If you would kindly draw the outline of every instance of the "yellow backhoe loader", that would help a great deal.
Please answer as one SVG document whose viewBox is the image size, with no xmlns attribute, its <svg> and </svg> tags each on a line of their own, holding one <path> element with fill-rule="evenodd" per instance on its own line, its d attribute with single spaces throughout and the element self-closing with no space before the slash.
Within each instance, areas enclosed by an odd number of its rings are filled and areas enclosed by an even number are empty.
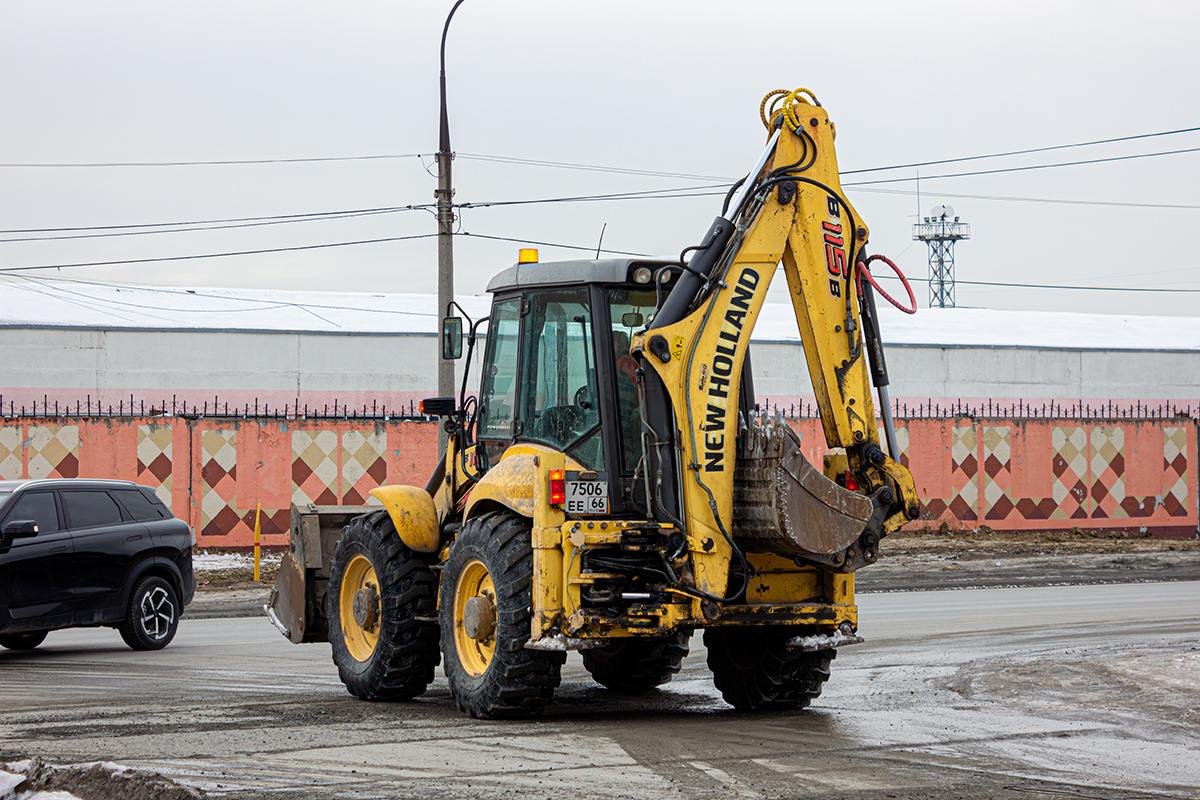
<svg viewBox="0 0 1200 800">
<path fill-rule="evenodd" d="M 266 612 L 292 642 L 330 641 L 341 680 L 361 699 L 409 699 L 424 693 L 441 658 L 456 705 L 475 718 L 532 715 L 550 703 L 568 650 L 581 650 L 584 665 L 600 684 L 619 691 L 651 690 L 677 673 L 694 631 L 703 628 L 709 666 L 723 698 L 739 709 L 804 707 L 819 695 L 838 647 L 858 642 L 853 573 L 878 559 L 880 538 L 917 516 L 918 501 L 910 472 L 898 462 L 866 253 L 868 228 L 841 192 L 834 146 L 835 128 L 811 91 L 768 94 L 760 110 L 769 138 L 759 162 L 730 192 L 702 242 L 678 258 L 519 263 L 493 278 L 490 320 L 449 316 L 442 322 L 443 357 L 471 356 L 482 322 L 488 322 L 478 391 L 426 401 L 423 410 L 444 420 L 450 444 L 426 487 L 384 486 L 371 492 L 381 506 L 294 508 L 291 545 Z M 770 282 L 783 265 L 830 452 L 820 470 L 805 460 L 792 427 L 759 411 L 754 396 L 748 344 Z"/>
</svg>

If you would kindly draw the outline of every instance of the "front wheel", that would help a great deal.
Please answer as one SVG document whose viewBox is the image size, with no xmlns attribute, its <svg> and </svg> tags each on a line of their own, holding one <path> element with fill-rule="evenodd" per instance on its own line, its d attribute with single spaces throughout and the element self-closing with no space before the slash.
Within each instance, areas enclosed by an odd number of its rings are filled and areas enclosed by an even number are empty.
<svg viewBox="0 0 1200 800">
<path fill-rule="evenodd" d="M 431 620 L 436 608 L 436 580 L 427 562 L 402 542 L 387 511 L 379 510 L 351 520 L 336 547 L 327 594 L 327 615 L 333 660 L 348 692 L 364 700 L 407 700 L 421 695 L 432 681 L 439 658 L 437 646 L 437 624 Z"/>
<path fill-rule="evenodd" d="M 0 635 L 0 646 L 10 650 L 19 651 L 25 651 L 34 649 L 43 642 L 47 635 L 48 631 L 36 631 L 38 632 L 6 634 Z"/>
<path fill-rule="evenodd" d="M 708 664 L 713 674 L 715 684 L 725 700 L 739 710 L 748 711 L 759 709 L 796 709 L 806 707 L 821 694 L 824 682 L 829 679 L 831 662 L 836 656 L 836 650 L 804 651 L 787 647 L 787 642 L 800 634 L 795 629 L 766 627 L 762 628 L 714 628 L 705 630 L 704 642 L 708 652 Z"/>
<path fill-rule="evenodd" d="M 468 521 L 461 529 L 441 576 L 441 643 L 450 690 L 459 708 L 476 718 L 521 717 L 533 715 L 550 703 L 567 654 L 524 649 L 531 633 L 532 561 L 531 524 L 526 519 L 504 511 Z"/>
<path fill-rule="evenodd" d="M 118 626 L 121 637 L 131 649 L 146 651 L 162 649 L 174 638 L 178 627 L 180 605 L 174 587 L 162 577 L 150 576 L 142 579 L 136 584 L 130 598 L 125 617 Z"/>
</svg>

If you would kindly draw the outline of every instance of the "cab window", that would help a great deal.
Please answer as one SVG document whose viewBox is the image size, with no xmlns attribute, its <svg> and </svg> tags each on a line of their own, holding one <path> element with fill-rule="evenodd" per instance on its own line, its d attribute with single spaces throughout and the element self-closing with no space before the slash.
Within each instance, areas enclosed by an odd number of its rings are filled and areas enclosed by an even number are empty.
<svg viewBox="0 0 1200 800">
<path fill-rule="evenodd" d="M 636 362 L 628 352 L 633 334 L 642 329 L 656 305 L 655 291 L 651 289 L 609 289 L 608 296 L 613 348 L 615 389 L 617 404 L 622 472 L 628 475 L 634 472 L 642 456 L 642 436 L 641 415 L 635 379 Z"/>
<path fill-rule="evenodd" d="M 516 373 L 519 339 L 520 313 L 520 299 L 514 299 L 495 303 L 487 335 L 487 348 L 484 361 L 484 372 L 481 379 L 478 431 L 479 437 L 509 439 L 512 435 L 512 426 L 516 404 Z"/>
</svg>

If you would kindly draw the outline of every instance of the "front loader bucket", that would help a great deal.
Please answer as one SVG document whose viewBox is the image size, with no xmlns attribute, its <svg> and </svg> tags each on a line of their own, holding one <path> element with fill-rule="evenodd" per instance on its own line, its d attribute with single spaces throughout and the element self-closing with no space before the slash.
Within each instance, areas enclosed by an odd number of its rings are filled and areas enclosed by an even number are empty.
<svg viewBox="0 0 1200 800">
<path fill-rule="evenodd" d="M 278 630 L 293 643 L 305 642 L 306 622 L 305 595 L 305 584 L 303 571 L 297 564 L 290 551 L 282 557 L 276 584 L 272 589 L 264 609 L 268 617 Z"/>
<path fill-rule="evenodd" d="M 825 564 L 840 565 L 847 562 L 843 553 L 863 532 L 874 510 L 870 499 L 834 483 L 808 462 L 801 452 L 799 436 L 782 421 L 771 421 L 762 426 L 756 421 L 743 434 L 739 448 L 734 493 L 734 538 L 751 552 L 770 552 L 791 557 L 797 556 Z"/>
<path fill-rule="evenodd" d="M 282 559 L 276 583 L 263 610 L 274 626 L 293 643 L 328 642 L 328 627 L 325 612 L 326 594 L 335 547 L 346 524 L 355 517 L 379 508 L 375 506 L 320 506 L 308 504 L 291 508 L 290 549 Z"/>
</svg>

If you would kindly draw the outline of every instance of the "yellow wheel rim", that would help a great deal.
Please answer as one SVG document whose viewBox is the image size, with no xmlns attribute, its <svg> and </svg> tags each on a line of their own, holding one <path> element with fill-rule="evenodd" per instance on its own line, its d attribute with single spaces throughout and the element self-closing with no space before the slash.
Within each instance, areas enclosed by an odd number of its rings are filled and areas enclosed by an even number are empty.
<svg viewBox="0 0 1200 800">
<path fill-rule="evenodd" d="M 454 596 L 454 639 L 460 663 L 472 677 L 480 677 L 486 672 L 495 652 L 496 640 L 494 631 L 482 639 L 471 638 L 464 622 L 468 602 L 475 598 L 485 598 L 490 603 L 495 604 L 495 592 L 492 578 L 486 566 L 480 560 L 472 560 L 466 564 L 458 578 Z"/>
<path fill-rule="evenodd" d="M 339 594 L 339 614 L 343 638 L 346 648 L 353 657 L 360 662 L 367 661 L 374 652 L 378 641 L 380 628 L 378 590 L 379 582 L 373 566 L 366 556 L 359 554 L 352 557 L 343 573 Z M 356 595 L 362 590 L 367 596 L 374 595 L 376 612 L 365 626 L 356 619 L 354 607 Z"/>
</svg>

